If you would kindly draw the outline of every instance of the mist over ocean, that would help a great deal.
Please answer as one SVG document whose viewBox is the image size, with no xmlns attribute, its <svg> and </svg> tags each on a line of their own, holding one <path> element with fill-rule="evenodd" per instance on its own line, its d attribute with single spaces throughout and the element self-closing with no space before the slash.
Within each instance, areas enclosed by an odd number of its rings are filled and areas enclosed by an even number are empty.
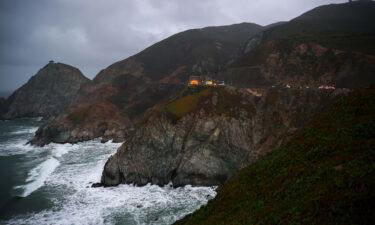
<svg viewBox="0 0 375 225">
<path fill-rule="evenodd" d="M 32 137 L 37 129 L 43 122 L 38 119 L 18 119 L 11 121 L 0 121 L 0 224 L 115 224 L 133 225 L 138 224 L 170 224 L 187 214 L 192 212 L 205 204 L 216 195 L 215 187 L 193 187 L 189 186 L 174 189 L 169 185 L 162 187 L 151 185 L 140 187 L 129 185 L 121 185 L 117 187 L 103 188 L 90 188 L 91 184 L 99 181 L 103 167 L 107 159 L 122 144 L 110 142 L 103 144 L 96 140 L 81 143 L 73 145 L 69 144 L 50 144 L 44 147 L 35 147 L 24 144 Z"/>
</svg>

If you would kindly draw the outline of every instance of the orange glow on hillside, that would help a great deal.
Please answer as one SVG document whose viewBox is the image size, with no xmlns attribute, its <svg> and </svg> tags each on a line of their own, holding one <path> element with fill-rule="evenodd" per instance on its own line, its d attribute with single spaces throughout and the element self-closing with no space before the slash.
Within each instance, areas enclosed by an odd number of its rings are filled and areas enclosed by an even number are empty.
<svg viewBox="0 0 375 225">
<path fill-rule="evenodd" d="M 190 85 L 199 85 L 199 82 L 196 80 L 191 80 L 190 83 Z"/>
</svg>

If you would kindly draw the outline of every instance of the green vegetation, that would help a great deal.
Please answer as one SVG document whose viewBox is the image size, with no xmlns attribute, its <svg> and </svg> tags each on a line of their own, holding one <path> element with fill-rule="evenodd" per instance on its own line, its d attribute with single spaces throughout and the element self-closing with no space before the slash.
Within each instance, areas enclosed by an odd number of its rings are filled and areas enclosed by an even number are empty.
<svg viewBox="0 0 375 225">
<path fill-rule="evenodd" d="M 84 108 L 80 108 L 80 109 L 73 112 L 68 115 L 67 118 L 69 120 L 75 125 L 80 125 L 84 120 L 85 119 L 90 108 L 91 107 L 82 107 Z"/>
<path fill-rule="evenodd" d="M 224 115 L 228 117 L 234 117 L 238 118 L 241 114 L 241 110 L 245 110 L 247 113 L 247 115 L 251 115 L 255 113 L 255 107 L 243 97 L 242 94 L 235 91 L 232 92 L 228 91 L 226 87 L 191 87 L 193 88 L 188 88 L 182 91 L 178 97 L 173 101 L 164 107 L 164 111 L 172 121 L 176 122 L 180 119 L 188 114 L 193 112 L 199 109 L 204 109 L 208 113 L 219 115 Z M 215 96 L 216 100 L 212 100 Z"/>
<path fill-rule="evenodd" d="M 235 224 L 241 225 L 248 224 L 375 224 L 375 217 L 373 213 L 375 198 L 375 89 L 371 88 L 353 93 L 337 104 L 329 111 L 320 115 L 302 132 L 294 138 L 286 145 L 259 160 L 254 164 L 242 170 L 219 188 L 217 197 L 192 215 L 188 216 L 175 224 L 207 224 L 224 225 Z"/>
<path fill-rule="evenodd" d="M 211 88 L 205 88 L 199 92 L 187 95 L 176 100 L 170 103 L 165 106 L 165 110 L 168 114 L 174 121 L 178 120 L 189 113 L 192 112 L 198 108 L 198 105 L 201 100 L 205 97 L 209 96 L 213 93 L 212 92 Z"/>
</svg>

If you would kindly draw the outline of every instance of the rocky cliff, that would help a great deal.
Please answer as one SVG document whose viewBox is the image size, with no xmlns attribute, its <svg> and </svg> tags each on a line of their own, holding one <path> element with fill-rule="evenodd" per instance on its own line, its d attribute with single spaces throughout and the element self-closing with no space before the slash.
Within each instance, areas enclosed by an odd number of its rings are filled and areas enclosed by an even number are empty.
<svg viewBox="0 0 375 225">
<path fill-rule="evenodd" d="M 107 162 L 104 169 L 101 181 L 102 185 L 116 185 L 120 183 L 133 183 L 137 185 L 144 185 L 148 183 L 163 185 L 171 181 L 175 187 L 188 184 L 197 185 L 220 185 L 238 170 L 254 162 L 261 156 L 275 149 L 293 136 L 297 130 L 305 126 L 312 117 L 334 101 L 344 93 L 340 90 L 284 89 L 275 88 L 254 90 L 250 89 L 239 89 L 228 87 L 197 90 L 183 96 L 150 113 L 148 118 L 133 133 L 128 136 L 127 140 Z"/>
<path fill-rule="evenodd" d="M 82 86 L 90 82 L 78 69 L 65 64 L 51 62 L 41 69 L 24 85 L 18 89 L 2 104 L 4 113 L 3 116 L 4 119 L 12 119 L 22 117 L 40 117 L 49 118 L 57 116 L 69 106 L 76 98 L 78 92 Z"/>
<path fill-rule="evenodd" d="M 373 213 L 375 190 L 375 165 L 373 161 L 375 154 L 375 89 L 373 88 L 352 93 L 313 120 L 305 129 L 293 138 L 285 145 L 272 153 L 260 159 L 255 163 L 237 173 L 222 186 L 218 190 L 217 196 L 205 206 L 194 213 L 175 223 L 177 225 L 198 225 L 259 224 L 349 224 L 375 224 L 375 218 Z"/>
<path fill-rule="evenodd" d="M 80 98 L 62 114 L 52 121 L 39 128 L 34 139 L 30 143 L 41 146 L 51 142 L 60 143 L 74 143 L 101 137 L 103 142 L 109 140 L 113 140 L 117 142 L 122 142 L 128 132 L 132 130 L 137 123 L 142 119 L 145 112 L 158 104 L 168 101 L 168 98 L 181 89 L 181 85 L 171 84 L 149 83 L 139 78 L 129 74 L 119 75 L 110 83 L 102 86 L 94 91 L 87 94 L 81 94 Z"/>
</svg>

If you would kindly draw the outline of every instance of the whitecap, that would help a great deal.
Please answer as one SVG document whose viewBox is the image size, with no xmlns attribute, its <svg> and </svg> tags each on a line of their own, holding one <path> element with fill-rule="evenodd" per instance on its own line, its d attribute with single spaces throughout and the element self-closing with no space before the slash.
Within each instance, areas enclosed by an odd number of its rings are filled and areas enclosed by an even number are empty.
<svg viewBox="0 0 375 225">
<path fill-rule="evenodd" d="M 48 177 L 51 175 L 60 164 L 59 158 L 60 158 L 67 153 L 72 150 L 76 148 L 76 146 L 71 144 L 50 144 L 42 148 L 38 148 L 43 150 L 49 154 L 48 158 L 30 171 L 24 185 L 16 186 L 15 189 L 22 189 L 23 191 L 20 197 L 26 197 L 43 186 Z M 34 149 L 38 149 L 37 147 Z"/>
<path fill-rule="evenodd" d="M 22 189 L 24 190 L 20 197 L 26 197 L 43 186 L 45 181 L 52 172 L 58 167 L 60 163 L 59 162 L 56 158 L 52 157 L 51 157 L 31 170 L 28 174 L 25 185 L 17 186 L 16 189 Z"/>
<path fill-rule="evenodd" d="M 33 134 L 37 131 L 38 127 L 34 127 L 30 128 L 26 128 L 20 129 L 9 133 L 12 135 L 28 134 Z"/>
<path fill-rule="evenodd" d="M 51 200 L 54 206 L 48 209 L 34 213 L 22 215 L 5 222 L 8 224 L 26 224 L 35 225 L 58 224 L 62 225 L 69 224 L 104 224 L 135 224 L 139 225 L 148 224 L 154 224 L 165 225 L 170 224 L 187 214 L 196 210 L 201 206 L 205 204 L 216 195 L 216 187 L 196 187 L 188 186 L 177 188 L 172 188 L 171 184 L 161 187 L 149 184 L 143 187 L 137 187 L 133 185 L 119 185 L 118 187 L 94 188 L 89 187 L 92 183 L 100 181 L 101 174 L 105 163 L 109 156 L 113 154 L 121 144 L 108 142 L 102 145 L 99 141 L 90 141 L 72 145 L 49 145 L 53 148 L 51 154 L 59 160 L 60 164 L 47 178 L 43 184 L 48 188 L 53 189 L 54 194 Z M 56 152 L 66 152 L 58 159 Z"/>
<path fill-rule="evenodd" d="M 21 138 L 19 139 L 12 139 L 2 144 L 0 154 L 0 156 L 6 156 L 19 155 L 26 154 L 32 151 L 36 151 L 33 153 L 39 152 L 40 148 L 38 148 L 29 144 L 27 144 L 26 145 L 27 139 Z"/>
</svg>

